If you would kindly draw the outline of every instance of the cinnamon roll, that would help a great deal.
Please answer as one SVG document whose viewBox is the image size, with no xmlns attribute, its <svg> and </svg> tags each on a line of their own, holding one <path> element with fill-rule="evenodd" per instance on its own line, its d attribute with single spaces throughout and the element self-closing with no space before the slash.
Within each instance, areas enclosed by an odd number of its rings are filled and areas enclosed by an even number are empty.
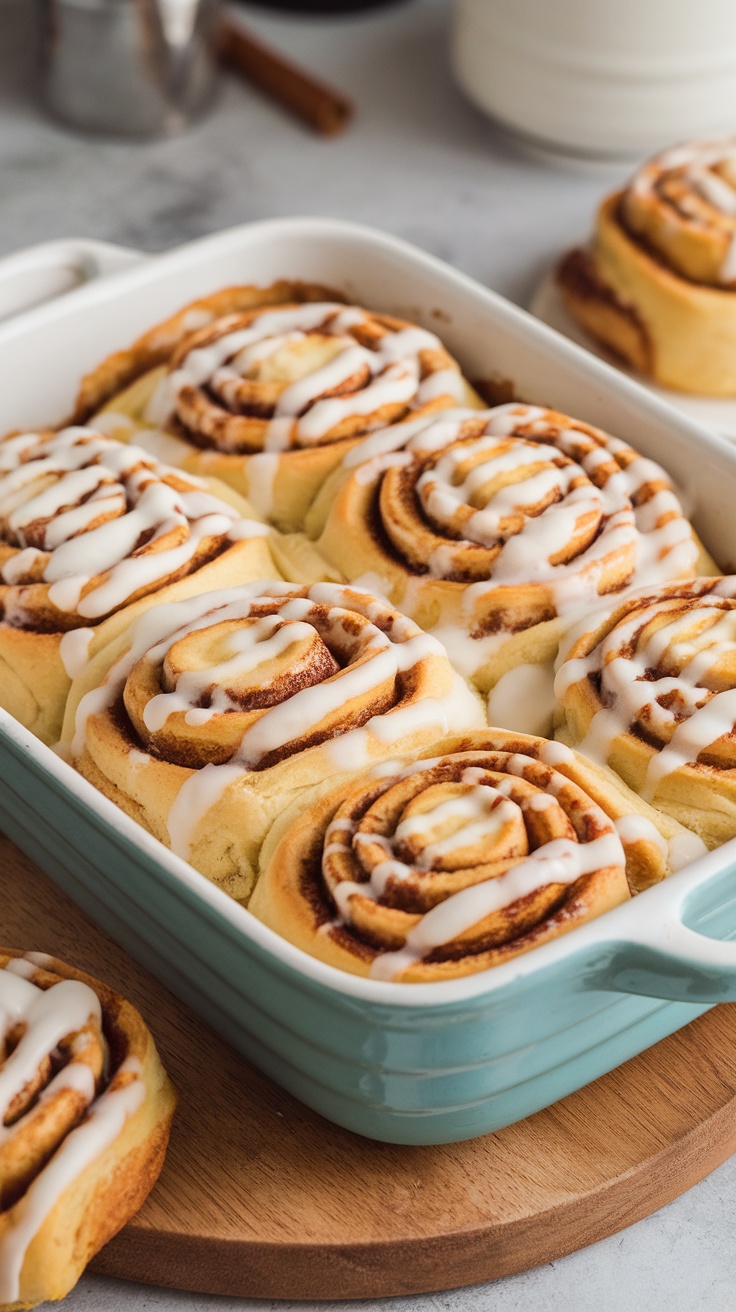
<svg viewBox="0 0 736 1312">
<path fill-rule="evenodd" d="M 625 793 L 605 771 L 595 771 L 562 744 L 492 729 L 437 743 L 391 774 L 368 775 L 318 800 L 296 818 L 285 818 L 264 849 L 260 876 L 250 903 L 251 913 L 308 953 L 352 973 L 406 982 L 427 982 L 471 974 L 489 968 L 570 930 L 630 897 L 627 863 L 635 884 L 643 888 L 671 871 L 670 842 L 683 832 Z"/>
<path fill-rule="evenodd" d="M 176 1097 L 148 1030 L 137 1010 L 106 985 L 47 955 L 0 949 L 0 1248 L 0 1312 L 14 1312 L 46 1300 L 63 1298 L 73 1287 L 90 1259 L 137 1211 L 155 1183 L 163 1163 Z"/>
<path fill-rule="evenodd" d="M 322 285 L 292 280 L 280 280 L 269 286 L 240 285 L 230 286 L 191 302 L 141 335 L 131 346 L 115 352 L 83 378 L 69 423 L 86 425 L 98 411 L 105 408 L 111 425 L 117 417 L 124 429 L 129 429 L 129 417 L 143 407 L 155 388 L 170 357 L 186 336 L 213 323 L 224 315 L 279 305 L 341 299 L 338 293 Z M 121 412 L 115 409 L 116 397 L 124 403 Z"/>
<path fill-rule="evenodd" d="M 136 427 L 178 441 L 176 463 L 191 471 L 220 477 L 249 499 L 257 511 L 282 530 L 298 529 L 319 486 L 351 447 L 373 429 L 458 404 L 481 405 L 437 336 L 403 320 L 330 301 L 226 313 L 180 339 L 160 374 L 108 403 L 113 416 L 98 414 L 93 422 L 110 428 L 114 436 L 125 437 L 119 418 L 121 410 Z M 147 444 L 145 431 L 135 431 L 134 440 Z"/>
<path fill-rule="evenodd" d="M 152 602 L 274 573 L 263 524 L 241 518 L 246 505 L 224 486 L 219 496 L 204 482 L 163 465 L 135 446 L 124 446 L 86 428 L 72 427 L 55 434 L 23 433 L 0 441 L 0 704 L 47 743 L 58 741 L 66 698 L 74 672 Z"/>
<path fill-rule="evenodd" d="M 684 392 L 718 395 L 736 395 L 736 136 L 719 141 L 694 142 L 672 148 L 645 164 L 625 189 L 606 198 L 599 209 L 591 249 L 572 251 L 562 262 L 557 276 L 570 313 L 600 342 L 631 367 L 662 384 Z"/>
<path fill-rule="evenodd" d="M 251 892 L 259 848 L 270 825 L 287 803 L 308 788 L 325 787 L 365 766 L 434 740 L 452 726 L 476 727 L 486 721 L 479 700 L 452 669 L 441 644 L 387 604 L 367 594 L 327 583 L 306 589 L 272 581 L 228 589 L 151 610 L 93 663 L 71 690 L 63 738 L 72 741 L 72 759 L 82 773 L 162 841 L 238 899 L 246 899 Z"/>
<path fill-rule="evenodd" d="M 444 641 L 459 670 L 485 692 L 510 670 L 552 661 L 563 627 L 573 614 L 622 589 L 650 579 L 664 579 L 717 569 L 698 543 L 665 471 L 622 441 L 574 418 L 535 406 L 510 403 L 480 413 L 460 410 L 405 426 L 408 440 L 402 441 L 401 427 L 376 434 L 349 454 L 316 503 L 308 525 L 320 555 L 350 580 L 371 586 Z"/>
<path fill-rule="evenodd" d="M 710 848 L 736 835 L 736 577 L 694 579 L 638 592 L 621 599 L 612 611 L 593 614 L 573 635 L 556 679 L 556 691 L 565 715 L 558 736 L 593 759 L 607 764 L 641 796 L 699 834 Z"/>
</svg>

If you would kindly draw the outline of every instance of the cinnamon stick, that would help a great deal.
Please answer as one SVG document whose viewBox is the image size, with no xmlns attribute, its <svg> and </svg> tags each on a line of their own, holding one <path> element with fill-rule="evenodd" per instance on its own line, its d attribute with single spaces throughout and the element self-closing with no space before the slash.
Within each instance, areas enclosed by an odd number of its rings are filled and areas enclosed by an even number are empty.
<svg viewBox="0 0 736 1312">
<path fill-rule="evenodd" d="M 352 118 L 354 107 L 350 99 L 335 89 L 328 86 L 270 49 L 245 31 L 242 26 L 226 17 L 221 22 L 219 34 L 219 50 L 221 61 L 233 68 L 282 106 L 323 135 L 336 135 L 345 129 Z"/>
</svg>

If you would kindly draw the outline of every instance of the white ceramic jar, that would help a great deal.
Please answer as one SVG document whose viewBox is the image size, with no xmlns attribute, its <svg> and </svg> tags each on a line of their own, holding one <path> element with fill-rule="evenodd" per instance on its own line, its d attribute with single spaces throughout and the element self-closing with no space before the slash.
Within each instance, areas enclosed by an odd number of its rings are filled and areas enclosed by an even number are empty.
<svg viewBox="0 0 736 1312">
<path fill-rule="evenodd" d="M 638 157 L 678 140 L 736 129 L 736 0 L 576 0 L 455 0 L 453 62 L 458 82 L 474 102 L 505 125 L 552 149 L 596 157 Z"/>
</svg>

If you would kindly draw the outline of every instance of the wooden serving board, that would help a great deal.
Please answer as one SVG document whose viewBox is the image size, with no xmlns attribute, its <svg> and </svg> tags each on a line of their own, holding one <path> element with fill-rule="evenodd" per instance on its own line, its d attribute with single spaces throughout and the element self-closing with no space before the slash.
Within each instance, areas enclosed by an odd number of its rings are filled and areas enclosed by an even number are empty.
<svg viewBox="0 0 736 1312">
<path fill-rule="evenodd" d="M 477 1140 L 446 1147 L 416 1148 L 376 1144 L 330 1125 L 253 1069 L 97 928 L 7 840 L 0 840 L 0 942 L 17 948 L 48 951 L 108 981 L 137 1004 L 155 1034 L 162 1057 L 181 1094 L 170 1147 L 161 1178 L 142 1210 L 98 1256 L 94 1269 L 112 1275 L 201 1292 L 270 1298 L 331 1298 L 372 1297 L 433 1291 L 484 1281 L 547 1262 L 619 1230 L 671 1201 L 736 1151 L 736 1005 L 718 1007 L 662 1043 L 591 1086 L 519 1124 Z"/>
</svg>

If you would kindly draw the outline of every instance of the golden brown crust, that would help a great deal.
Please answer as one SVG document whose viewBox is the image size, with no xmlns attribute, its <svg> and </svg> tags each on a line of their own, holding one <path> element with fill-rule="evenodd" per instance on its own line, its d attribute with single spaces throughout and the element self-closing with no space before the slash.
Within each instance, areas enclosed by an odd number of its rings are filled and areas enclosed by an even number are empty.
<svg viewBox="0 0 736 1312">
<path fill-rule="evenodd" d="M 650 336 L 635 307 L 626 303 L 600 276 L 591 251 L 577 247 L 566 254 L 556 272 L 557 281 L 568 309 L 573 316 L 616 360 L 641 373 L 652 375 L 654 354 Z"/>
<path fill-rule="evenodd" d="M 685 392 L 726 397 L 736 394 L 736 175 L 732 142 L 725 142 L 720 162 L 713 143 L 704 143 L 702 155 L 708 166 L 698 164 L 699 143 L 650 160 L 625 189 L 607 196 L 598 209 L 591 249 L 567 254 L 558 269 L 558 282 L 569 311 L 591 335 L 618 359 L 665 386 Z M 708 200 L 725 194 L 723 211 Z"/>
<path fill-rule="evenodd" d="M 175 1092 L 163 1069 L 150 1034 L 138 1012 L 108 986 L 55 958 L 0 948 L 0 970 L 17 961 L 22 967 L 22 977 L 45 992 L 62 981 L 77 981 L 91 989 L 101 1004 L 101 1022 L 91 1021 L 86 1048 L 76 1035 L 68 1054 L 69 1062 L 88 1062 L 103 1042 L 104 1068 L 96 1069 L 94 1102 L 78 1109 L 71 1121 L 63 1115 L 66 1090 L 30 1107 L 16 1126 L 12 1140 L 22 1140 L 26 1155 L 23 1170 L 16 1173 L 17 1187 L 12 1191 L 5 1168 L 6 1200 L 0 1207 L 0 1253 L 5 1258 L 1 1280 L 13 1282 L 9 1269 L 22 1255 L 15 1300 L 0 1304 L 2 1312 L 28 1307 L 47 1299 L 61 1299 L 71 1289 L 94 1254 L 124 1225 L 150 1192 L 162 1166 L 176 1101 Z M 123 1111 L 116 1113 L 117 1132 L 104 1134 L 87 1164 L 66 1170 L 57 1187 L 45 1183 L 70 1134 L 87 1135 L 91 1126 L 122 1096 Z M 17 1227 L 22 1225 L 32 1195 L 39 1222 L 18 1247 Z M 41 1065 L 40 1077 L 45 1085 L 57 1067 L 60 1056 L 52 1054 L 53 1067 Z M 48 1109 L 45 1125 L 40 1124 L 38 1108 Z M 39 1190 L 49 1191 L 41 1207 Z"/>
</svg>

